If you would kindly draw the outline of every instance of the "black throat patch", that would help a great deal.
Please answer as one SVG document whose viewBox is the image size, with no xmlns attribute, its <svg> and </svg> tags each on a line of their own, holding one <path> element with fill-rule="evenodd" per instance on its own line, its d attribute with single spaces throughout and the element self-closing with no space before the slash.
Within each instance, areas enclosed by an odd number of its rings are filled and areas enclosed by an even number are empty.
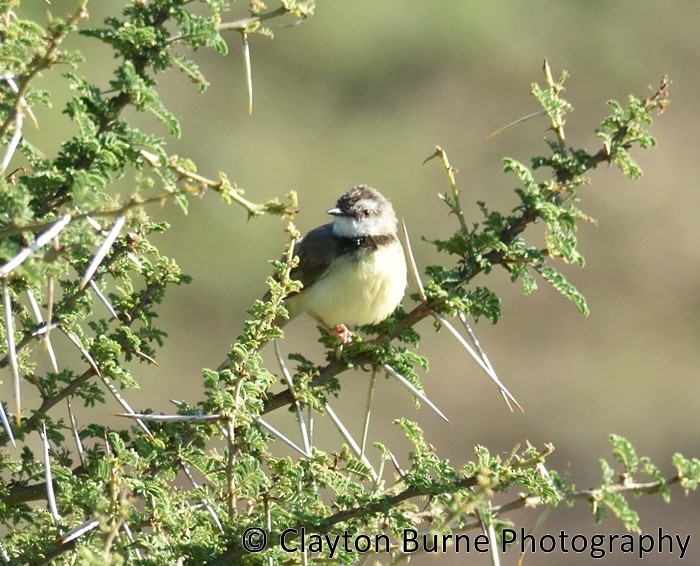
<svg viewBox="0 0 700 566">
<path fill-rule="evenodd" d="M 379 247 L 387 245 L 396 241 L 396 236 L 392 234 L 387 235 L 373 236 L 364 236 L 356 238 L 348 238 L 344 237 L 338 238 L 342 254 L 357 252 L 355 251 L 376 251 Z"/>
</svg>

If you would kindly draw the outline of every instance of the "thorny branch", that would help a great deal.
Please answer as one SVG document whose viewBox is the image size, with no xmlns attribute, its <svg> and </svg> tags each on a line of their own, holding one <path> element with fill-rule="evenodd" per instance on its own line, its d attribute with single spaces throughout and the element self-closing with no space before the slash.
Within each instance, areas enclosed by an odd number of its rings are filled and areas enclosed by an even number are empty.
<svg viewBox="0 0 700 566">
<path fill-rule="evenodd" d="M 19 86 L 12 109 L 4 122 L 0 127 L 0 139 L 3 139 L 14 122 L 17 113 L 22 112 L 21 107 L 25 96 L 32 80 L 43 70 L 49 67 L 55 63 L 59 47 L 74 25 L 80 20 L 87 17 L 86 5 L 88 0 L 83 0 L 72 16 L 67 20 L 66 25 L 55 31 L 54 35 L 46 39 L 47 43 L 46 51 L 42 55 L 37 55 L 29 66 L 30 70 L 29 73 L 20 79 Z"/>
<path fill-rule="evenodd" d="M 424 319 L 430 316 L 433 310 L 439 307 L 439 303 L 425 303 L 421 302 L 404 315 L 398 322 L 392 335 L 381 334 L 370 340 L 369 344 L 380 345 L 391 340 Z M 531 224 L 537 220 L 537 211 L 529 209 L 524 209 L 510 226 L 503 230 L 499 236 L 499 240 L 507 247 Z M 336 376 L 348 369 L 348 365 L 342 360 L 336 359 L 327 364 L 310 383 L 310 387 L 318 387 L 327 383 Z M 666 101 L 668 97 L 668 89 L 671 83 L 668 77 L 664 76 L 660 82 L 659 87 L 648 97 L 644 99 L 644 106 L 647 111 L 659 108 L 659 112 L 663 111 L 663 105 L 659 107 L 659 101 Z M 288 389 L 268 397 L 264 405 L 263 413 L 267 413 L 294 402 L 292 394 Z M 609 150 L 604 147 L 591 156 L 586 164 L 586 170 L 589 171 L 610 160 Z M 463 287 L 467 285 L 475 278 L 484 271 L 484 266 L 476 265 L 469 271 L 464 271 L 458 285 Z M 503 251 L 493 250 L 483 255 L 486 263 L 492 265 L 504 264 L 506 258 Z M 365 354 L 352 361 L 356 366 L 360 366 L 370 361 L 370 354 Z M 561 184 L 571 180 L 571 174 L 556 179 Z M 625 133 L 620 133 L 621 140 Z"/>
</svg>

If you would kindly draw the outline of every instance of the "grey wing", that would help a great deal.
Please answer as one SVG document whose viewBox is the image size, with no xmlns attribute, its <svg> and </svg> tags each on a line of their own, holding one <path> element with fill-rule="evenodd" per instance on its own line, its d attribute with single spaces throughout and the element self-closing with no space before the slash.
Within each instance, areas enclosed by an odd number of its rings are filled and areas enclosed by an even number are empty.
<svg viewBox="0 0 700 566">
<path fill-rule="evenodd" d="M 333 232 L 331 223 L 316 228 L 305 235 L 296 245 L 294 251 L 295 255 L 299 256 L 299 265 L 291 271 L 290 275 L 292 279 L 301 281 L 305 288 L 309 286 L 322 277 L 332 262 L 341 253 L 337 237 Z"/>
</svg>

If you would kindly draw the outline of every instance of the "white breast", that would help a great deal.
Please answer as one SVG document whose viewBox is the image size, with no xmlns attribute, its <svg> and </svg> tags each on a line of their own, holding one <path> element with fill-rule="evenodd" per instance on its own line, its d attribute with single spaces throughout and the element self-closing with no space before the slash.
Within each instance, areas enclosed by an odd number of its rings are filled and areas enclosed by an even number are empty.
<svg viewBox="0 0 700 566">
<path fill-rule="evenodd" d="M 401 245 L 397 242 L 389 245 L 380 246 L 376 251 L 361 252 L 336 259 L 325 275 L 300 293 L 286 300 L 291 316 L 301 312 L 306 312 L 320 319 L 329 326 L 375 324 L 387 318 L 395 309 L 403 298 L 407 281 L 406 263 Z"/>
</svg>

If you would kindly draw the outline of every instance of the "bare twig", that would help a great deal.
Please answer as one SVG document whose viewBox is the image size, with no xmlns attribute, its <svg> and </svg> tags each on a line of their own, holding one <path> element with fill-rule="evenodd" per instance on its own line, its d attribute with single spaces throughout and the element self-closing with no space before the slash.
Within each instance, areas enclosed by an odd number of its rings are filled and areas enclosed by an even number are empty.
<svg viewBox="0 0 700 566">
<path fill-rule="evenodd" d="M 447 204 L 452 212 L 457 216 L 461 229 L 466 234 L 470 233 L 464 217 L 460 202 L 460 192 L 456 184 L 455 173 L 458 171 L 450 165 L 446 152 L 440 146 L 436 146 L 435 151 L 432 155 L 425 159 L 423 163 L 435 158 L 439 158 L 446 173 L 451 194 L 450 196 L 444 195 L 440 195 Z"/>
<path fill-rule="evenodd" d="M 288 13 L 288 11 L 285 7 L 281 7 L 269 12 L 257 15 L 231 22 L 224 22 L 219 25 L 219 31 L 245 31 L 255 27 L 266 20 L 284 15 Z"/>
</svg>

